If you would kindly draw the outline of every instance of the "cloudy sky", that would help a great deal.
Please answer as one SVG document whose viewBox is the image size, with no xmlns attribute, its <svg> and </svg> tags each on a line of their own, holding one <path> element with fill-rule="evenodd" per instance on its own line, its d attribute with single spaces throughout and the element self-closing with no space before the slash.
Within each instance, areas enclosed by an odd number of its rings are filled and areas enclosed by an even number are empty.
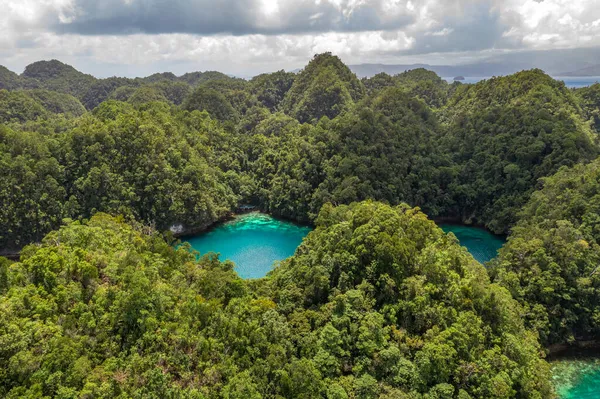
<svg viewBox="0 0 600 399">
<path fill-rule="evenodd" d="M 249 76 L 260 72 L 301 67 L 316 53 L 331 51 L 348 63 L 415 63 L 450 64 L 465 63 L 508 52 L 600 46 L 600 0 L 0 0 L 0 64 L 20 73 L 26 65 L 36 60 L 56 58 L 97 76 L 139 76 L 158 71 L 182 72 L 215 69 L 241 76 Z"/>
</svg>

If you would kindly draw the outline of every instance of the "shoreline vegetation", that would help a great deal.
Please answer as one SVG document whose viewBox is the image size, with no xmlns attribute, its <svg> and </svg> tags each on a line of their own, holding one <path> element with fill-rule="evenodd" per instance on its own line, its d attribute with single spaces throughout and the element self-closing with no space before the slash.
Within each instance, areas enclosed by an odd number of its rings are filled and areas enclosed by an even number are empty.
<svg viewBox="0 0 600 399">
<path fill-rule="evenodd" d="M 203 227 L 191 228 L 184 228 L 179 232 L 175 232 L 171 229 L 169 230 L 175 238 L 179 239 L 204 233 L 208 232 L 222 224 L 233 220 L 237 217 L 252 213 L 259 213 L 267 215 L 275 219 L 290 222 L 300 226 L 305 226 L 314 227 L 314 225 L 310 223 L 302 223 L 290 218 L 287 218 L 273 215 L 253 205 L 251 208 L 247 208 L 239 207 L 234 211 L 227 214 L 220 219 L 213 222 L 209 225 Z M 172 225 L 176 226 L 177 224 Z"/>
<path fill-rule="evenodd" d="M 172 224 L 171 228 L 163 233 L 170 233 L 174 238 L 179 239 L 208 232 L 218 226 L 234 219 L 238 216 L 254 212 L 264 213 L 274 218 L 295 223 L 295 224 L 314 227 L 312 223 L 301 223 L 293 219 L 272 215 L 256 207 L 245 209 L 237 207 L 235 211 L 228 213 L 220 219 L 204 226 L 187 228 L 183 227 L 180 229 L 174 227 L 179 225 L 178 223 Z M 506 237 L 506 234 L 498 234 L 491 231 L 481 224 L 469 224 L 461 223 L 461 218 L 451 217 L 435 217 L 430 219 L 437 224 L 448 224 L 460 226 L 471 227 L 481 229 L 500 237 Z M 5 257 L 12 260 L 19 260 L 21 250 L 0 251 L 0 257 Z M 40 244 L 39 242 L 33 244 Z"/>
<path fill-rule="evenodd" d="M 0 68 L 0 201 L 0 249 L 22 249 L 16 263 L 0 257 L 0 341 L 0 396 L 10 398 L 60 397 L 169 397 L 185 399 L 243 399 L 323 397 L 338 399 L 555 398 L 546 351 L 553 356 L 581 338 L 600 340 L 600 84 L 573 90 L 536 69 L 471 84 L 449 83 L 425 68 L 358 79 L 338 57 L 326 52 L 315 56 L 298 74 L 280 71 L 245 80 L 210 71 L 176 76 L 168 73 L 135 79 L 117 78 L 97 79 L 55 60 L 32 63 L 21 76 Z M 316 227 L 294 254 L 265 278 L 248 283 L 235 274 L 232 264 L 210 256 L 195 257 L 164 240 L 176 220 L 175 235 L 198 233 L 235 216 L 239 204 L 251 204 L 268 215 Z M 465 221 L 510 238 L 485 269 L 435 224 Z"/>
<path fill-rule="evenodd" d="M 176 238 L 200 234 L 209 231 L 214 227 L 232 220 L 241 215 L 254 212 L 266 214 L 273 218 L 285 221 L 292 222 L 301 226 L 309 226 L 314 227 L 314 224 L 308 223 L 301 223 L 294 219 L 275 215 L 269 213 L 263 209 L 254 206 L 251 208 L 245 209 L 237 207 L 236 210 L 229 213 L 218 220 L 206 226 L 194 228 L 184 228 L 181 233 L 170 230 Z M 454 217 L 445 217 L 434 217 L 430 219 L 437 224 L 447 224 L 481 229 L 496 236 L 502 237 L 506 237 L 508 234 L 498 234 L 486 228 L 484 224 L 463 223 L 460 218 Z M 176 222 L 173 226 L 179 225 Z"/>
</svg>

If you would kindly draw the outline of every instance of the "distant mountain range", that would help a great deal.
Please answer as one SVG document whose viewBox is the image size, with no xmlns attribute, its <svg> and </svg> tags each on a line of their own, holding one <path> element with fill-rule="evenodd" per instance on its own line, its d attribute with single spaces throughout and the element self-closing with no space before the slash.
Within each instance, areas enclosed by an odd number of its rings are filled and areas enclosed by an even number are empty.
<svg viewBox="0 0 600 399">
<path fill-rule="evenodd" d="M 538 68 L 555 77 L 581 77 L 600 76 L 600 47 L 590 48 L 513 52 L 487 58 L 477 62 L 454 65 L 434 65 L 422 63 L 406 64 L 383 64 L 367 63 L 347 65 L 359 78 L 370 77 L 382 72 L 392 75 L 396 75 L 405 71 L 420 68 L 430 70 L 444 78 L 453 78 L 459 76 L 479 78 L 495 76 L 508 75 L 523 70 Z M 4 67 L 0 66 L 0 88 L 12 88 L 23 84 L 22 80 L 27 78 L 46 79 L 56 78 L 53 74 L 68 75 L 84 80 L 95 79 L 90 75 L 85 74 L 69 65 L 53 60 L 53 61 L 38 62 L 28 65 L 22 75 L 18 75 Z M 165 73 L 155 73 L 144 78 L 135 78 L 146 80 L 179 80 L 188 81 L 198 79 L 202 76 L 208 76 L 217 72 L 198 72 L 186 73 L 179 77 L 170 72 Z M 254 75 L 237 75 L 230 74 L 226 76 L 250 79 Z M 299 72 L 301 67 L 290 71 Z M 227 75 L 218 73 L 223 76 Z"/>
<path fill-rule="evenodd" d="M 359 77 L 370 77 L 382 72 L 386 73 L 390 75 L 395 75 L 412 69 L 423 68 L 434 72 L 442 77 L 451 78 L 457 76 L 487 77 L 497 75 L 505 75 L 516 72 L 521 69 L 512 70 L 501 64 L 490 64 L 483 63 L 479 64 L 459 65 L 458 66 L 444 65 L 414 64 L 386 65 L 388 64 L 367 64 L 349 65 L 349 68 Z"/>
<path fill-rule="evenodd" d="M 600 48 L 584 48 L 536 51 L 514 52 L 490 57 L 479 62 L 456 65 L 403 64 L 364 64 L 348 65 L 358 77 L 369 77 L 382 72 L 394 75 L 411 69 L 424 68 L 435 72 L 442 77 L 449 78 L 457 76 L 486 77 L 511 74 L 526 69 L 540 68 L 552 76 L 600 76 Z"/>
<path fill-rule="evenodd" d="M 600 64 L 596 65 L 595 65 L 580 69 L 575 71 L 562 73 L 560 76 L 600 76 Z"/>
</svg>

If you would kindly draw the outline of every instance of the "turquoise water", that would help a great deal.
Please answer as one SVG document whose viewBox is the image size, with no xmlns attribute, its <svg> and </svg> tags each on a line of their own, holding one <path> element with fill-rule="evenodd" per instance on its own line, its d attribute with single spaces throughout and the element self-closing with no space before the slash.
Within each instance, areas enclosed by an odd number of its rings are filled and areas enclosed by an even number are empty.
<svg viewBox="0 0 600 399">
<path fill-rule="evenodd" d="M 241 215 L 210 230 L 194 236 L 185 237 L 181 240 L 189 242 L 193 249 L 202 254 L 210 252 L 219 253 L 221 260 L 230 260 L 236 264 L 235 269 L 242 278 L 262 278 L 273 268 L 273 263 L 292 256 L 304 237 L 311 231 L 310 227 L 300 226 L 293 223 L 276 219 L 268 215 L 256 212 L 246 214 Z M 504 243 L 503 239 L 479 228 L 457 225 L 440 225 L 445 232 L 453 232 L 459 240 L 479 262 L 483 263 L 495 257 L 497 251 Z"/>
<path fill-rule="evenodd" d="M 255 212 L 239 216 L 208 231 L 185 239 L 196 250 L 203 254 L 210 252 L 220 253 L 220 260 L 229 259 L 235 263 L 235 269 L 242 278 L 260 278 L 265 276 L 272 268 L 274 262 L 282 260 L 292 255 L 305 236 L 311 231 L 310 227 L 299 226 L 293 223 L 275 219 L 267 215 Z M 552 361 L 553 381 L 560 399 L 600 399 L 600 359 L 572 359 Z M 504 239 L 479 228 L 457 225 L 443 224 L 439 226 L 446 232 L 453 232 L 460 241 L 479 262 L 484 263 L 495 257 L 499 248 L 503 245 Z"/>
<path fill-rule="evenodd" d="M 553 380 L 559 399 L 600 399 L 600 359 L 596 358 L 574 358 L 572 359 L 564 359 L 555 361 L 551 363 L 552 366 Z"/>
<path fill-rule="evenodd" d="M 273 263 L 292 256 L 304 237 L 312 230 L 310 227 L 300 226 L 290 222 L 275 219 L 268 215 L 256 212 L 236 216 L 233 220 L 224 223 L 207 232 L 181 239 L 190 243 L 193 249 L 203 254 L 210 252 L 220 253 L 220 260 L 229 259 L 235 263 L 235 269 L 240 276 L 246 279 L 263 277 L 272 269 Z"/>
<path fill-rule="evenodd" d="M 474 258 L 481 263 L 484 263 L 496 257 L 497 251 L 501 248 L 505 241 L 504 238 L 495 235 L 483 229 L 479 228 L 460 225 L 448 224 L 440 224 L 440 227 L 447 233 L 452 232 L 458 239 L 461 245 L 467 248 Z"/>
</svg>

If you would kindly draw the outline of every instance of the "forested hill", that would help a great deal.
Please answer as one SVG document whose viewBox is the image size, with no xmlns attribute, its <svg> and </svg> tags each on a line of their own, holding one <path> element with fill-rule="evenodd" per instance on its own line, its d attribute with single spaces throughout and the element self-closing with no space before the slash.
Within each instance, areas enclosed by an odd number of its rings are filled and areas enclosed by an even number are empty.
<svg viewBox="0 0 600 399">
<path fill-rule="evenodd" d="M 537 69 L 472 85 L 448 84 L 432 72 L 419 69 L 392 76 L 381 74 L 359 81 L 338 58 L 328 53 L 317 56 L 298 74 L 282 72 L 260 75 L 248 81 L 213 72 L 191 73 L 180 77 L 167 73 L 136 79 L 115 78 L 96 79 L 56 60 L 30 64 L 20 76 L 3 69 L 0 101 L 2 175 L 7 183 L 0 194 L 4 206 L 0 212 L 0 245 L 11 250 L 40 239 L 66 218 L 88 217 L 98 211 L 124 213 L 164 230 L 176 222 L 193 229 L 214 222 L 241 203 L 252 203 L 274 214 L 305 222 L 312 221 L 324 203 L 345 204 L 370 198 L 393 204 L 404 202 L 420 207 L 430 216 L 484 225 L 498 234 L 507 232 L 540 178 L 596 156 L 598 102 L 589 88 L 575 93 Z"/>
<path fill-rule="evenodd" d="M 207 256 L 197 260 L 185 247 L 173 248 L 151 229 L 98 213 L 86 223 L 73 222 L 46 237 L 41 246 L 26 247 L 19 263 L 0 263 L 0 396 L 8 398 L 225 398 L 229 399 L 296 398 L 547 398 L 552 395 L 548 366 L 541 358 L 535 334 L 523 328 L 518 306 L 506 289 L 489 283 L 484 268 L 422 213 L 405 205 L 396 208 L 369 202 L 336 209 L 326 205 L 318 218 L 317 227 L 294 255 L 267 279 L 249 286 L 232 271 L 232 265 Z"/>
<path fill-rule="evenodd" d="M 359 80 L 338 58 L 327 52 L 316 56 L 298 74 L 278 71 L 243 81 L 218 72 L 164 73 L 136 79 L 119 78 L 97 79 L 57 61 L 34 62 L 21 76 L 0 67 L 0 253 L 21 255 L 17 263 L 0 258 L 0 397 L 113 398 L 401 398 L 416 399 L 553 398 L 543 346 L 600 339 L 600 274 L 598 184 L 600 85 L 572 91 L 540 70 L 530 70 L 473 84 L 449 83 L 424 68 Z M 251 204 L 268 213 L 317 226 L 292 257 L 261 281 L 244 281 L 214 256 L 198 260 L 183 247 L 176 249 L 169 229 L 177 224 L 187 231 L 202 229 L 226 217 L 241 204 Z M 485 226 L 496 233 L 510 233 L 508 242 L 488 272 L 427 217 Z"/>
</svg>

